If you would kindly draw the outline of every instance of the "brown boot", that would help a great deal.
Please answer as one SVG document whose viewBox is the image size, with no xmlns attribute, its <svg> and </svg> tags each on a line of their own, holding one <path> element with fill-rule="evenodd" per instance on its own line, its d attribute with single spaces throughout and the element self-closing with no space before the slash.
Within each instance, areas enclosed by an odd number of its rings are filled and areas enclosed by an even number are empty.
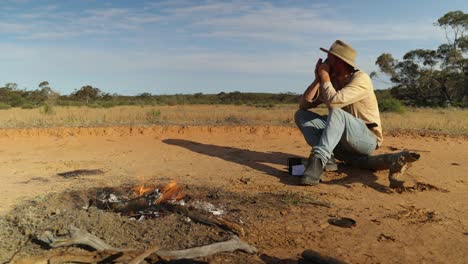
<svg viewBox="0 0 468 264">
<path fill-rule="evenodd" d="M 324 167 L 320 158 L 316 157 L 311 154 L 307 166 L 301 179 L 301 184 L 304 185 L 316 185 L 320 183 L 320 179 L 324 171 Z"/>
<path fill-rule="evenodd" d="M 334 172 L 338 170 L 338 164 L 337 164 L 335 159 L 333 155 L 332 155 L 325 165 L 324 170 L 328 172 Z M 305 167 L 307 167 L 309 162 L 309 159 L 302 159 L 302 165 L 303 163 Z"/>
</svg>

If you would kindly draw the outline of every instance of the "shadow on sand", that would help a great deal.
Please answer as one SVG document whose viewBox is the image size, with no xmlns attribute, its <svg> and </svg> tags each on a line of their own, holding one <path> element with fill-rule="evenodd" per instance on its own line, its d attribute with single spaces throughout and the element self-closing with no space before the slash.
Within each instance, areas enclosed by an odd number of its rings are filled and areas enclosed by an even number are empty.
<svg viewBox="0 0 468 264">
<path fill-rule="evenodd" d="M 352 188 L 351 184 L 356 183 L 361 183 L 379 192 L 389 194 L 394 192 L 388 187 L 377 182 L 378 178 L 374 171 L 356 168 L 343 164 L 339 164 L 337 174 L 344 174 L 345 176 L 340 178 L 332 179 L 326 176 L 324 178 L 323 184 L 338 185 L 343 186 L 347 188 Z"/>
<path fill-rule="evenodd" d="M 277 177 L 283 183 L 290 185 L 300 185 L 300 177 L 294 177 L 289 175 L 286 167 L 287 159 L 293 157 L 299 157 L 295 155 L 281 152 L 262 152 L 239 148 L 206 144 L 188 140 L 180 139 L 165 139 L 164 143 L 185 148 L 194 152 L 236 163 L 246 166 L 271 176 Z M 380 192 L 389 193 L 389 189 L 385 186 L 377 183 L 377 176 L 371 171 L 354 168 L 340 164 L 339 169 L 337 173 L 346 175 L 345 177 L 328 180 L 326 175 L 323 184 L 335 184 L 344 186 L 350 188 L 350 184 L 357 182 L 362 183 Z M 284 165 L 283 169 L 278 169 L 266 164 L 273 164 Z"/>
<path fill-rule="evenodd" d="M 231 147 L 206 144 L 201 143 L 188 140 L 178 139 L 167 139 L 162 141 L 167 144 L 183 147 L 194 152 L 217 158 L 223 159 L 226 161 L 237 163 L 272 176 L 278 177 L 282 183 L 293 185 L 299 185 L 299 177 L 293 177 L 289 175 L 286 167 L 287 159 L 291 157 L 297 157 L 299 156 L 280 152 L 261 152 Z M 266 164 L 274 164 L 283 165 L 284 169 L 278 169 Z"/>
</svg>

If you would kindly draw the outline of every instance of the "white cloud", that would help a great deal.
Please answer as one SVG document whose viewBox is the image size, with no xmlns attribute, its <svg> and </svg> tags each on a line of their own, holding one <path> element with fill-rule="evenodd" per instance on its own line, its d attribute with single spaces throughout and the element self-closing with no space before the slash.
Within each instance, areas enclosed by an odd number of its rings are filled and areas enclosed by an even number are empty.
<svg viewBox="0 0 468 264">
<path fill-rule="evenodd" d="M 64 39 L 81 35 L 106 34 L 124 35 L 129 32 L 140 31 L 146 33 L 136 37 L 146 38 L 148 33 L 163 25 L 173 27 L 182 32 L 205 38 L 248 40 L 273 41 L 279 43 L 296 45 L 329 36 L 344 36 L 349 39 L 370 40 L 388 40 L 441 39 L 440 35 L 434 28 L 431 21 L 423 21 L 415 23 L 411 21 L 365 23 L 352 21 L 340 18 L 331 7 L 324 4 L 303 6 L 279 6 L 266 1 L 237 1 L 229 2 L 207 1 L 196 4 L 189 4 L 185 1 L 149 3 L 140 8 L 119 8 L 113 7 L 84 10 L 68 11 L 61 10 L 58 4 L 45 6 L 32 11 L 21 11 L 0 23 L 0 32 L 7 33 L 28 39 L 41 38 L 45 36 L 57 39 Z"/>
<path fill-rule="evenodd" d="M 217 37 L 231 37 L 251 39 L 255 38 L 283 42 L 291 40 L 291 44 L 295 44 L 301 35 L 304 42 L 312 38 L 320 39 L 324 35 L 337 35 L 360 40 L 383 40 L 394 39 L 398 40 L 425 39 L 432 39 L 441 37 L 429 21 L 417 22 L 405 21 L 382 23 L 369 23 L 355 22 L 328 15 L 330 8 L 326 6 L 297 7 L 279 7 L 263 2 L 259 2 L 252 4 L 245 4 L 233 12 L 229 5 L 224 4 L 195 6 L 175 10 L 175 14 L 185 13 L 191 15 L 196 30 L 202 31 L 201 35 Z M 225 16 L 219 16 L 217 12 L 203 12 L 203 16 L 199 16 L 196 12 L 218 10 L 221 10 L 231 15 Z"/>
<path fill-rule="evenodd" d="M 25 32 L 32 29 L 32 26 L 30 25 L 19 23 L 4 22 L 0 22 L 0 33 L 8 33 L 12 34 L 19 32 Z"/>
<path fill-rule="evenodd" d="M 161 17 L 149 12 L 142 12 L 136 9 L 116 8 L 103 8 L 86 10 L 64 11 L 55 5 L 50 5 L 31 10 L 23 11 L 19 11 L 9 14 L 0 24 L 0 33 L 10 34 L 20 39 L 66 39 L 79 36 L 99 36 L 107 34 L 123 35 L 129 32 L 144 30 L 146 25 L 152 24 L 161 21 Z"/>
</svg>

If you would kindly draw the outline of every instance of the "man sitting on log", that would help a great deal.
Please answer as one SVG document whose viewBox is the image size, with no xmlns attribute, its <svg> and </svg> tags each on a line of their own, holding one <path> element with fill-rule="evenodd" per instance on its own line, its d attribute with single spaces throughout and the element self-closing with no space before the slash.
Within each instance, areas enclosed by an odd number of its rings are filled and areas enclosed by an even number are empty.
<svg viewBox="0 0 468 264">
<path fill-rule="evenodd" d="M 303 134 L 308 144 L 313 147 L 304 173 L 300 183 L 307 185 L 315 185 L 319 183 L 324 170 L 331 171 L 337 170 L 335 158 L 357 167 L 376 170 L 389 169 L 390 188 L 402 187 L 402 182 L 397 179 L 398 175 L 403 172 L 407 164 L 418 159 L 419 155 L 405 151 L 393 154 L 387 154 L 371 156 L 372 152 L 382 145 L 383 137 L 378 105 L 370 77 L 364 72 L 358 69 L 355 64 L 356 52 L 351 46 L 337 39 L 329 50 L 322 48 L 320 49 L 327 53 L 327 60 L 318 59 L 315 70 L 315 79 L 302 95 L 298 110 L 295 115 L 295 122 Z M 323 103 L 329 108 L 329 114 L 323 116 L 308 110 Z"/>
</svg>

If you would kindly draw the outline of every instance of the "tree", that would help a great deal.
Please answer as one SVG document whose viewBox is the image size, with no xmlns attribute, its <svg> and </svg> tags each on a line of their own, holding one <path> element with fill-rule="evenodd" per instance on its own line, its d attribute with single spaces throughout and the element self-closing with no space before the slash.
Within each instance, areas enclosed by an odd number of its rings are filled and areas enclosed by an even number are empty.
<svg viewBox="0 0 468 264">
<path fill-rule="evenodd" d="M 60 94 L 54 91 L 50 86 L 49 82 L 47 81 L 43 81 L 39 83 L 38 87 L 40 88 L 39 92 L 41 99 L 42 102 L 46 101 L 48 104 L 53 105 L 55 104 L 60 96 Z"/>
<path fill-rule="evenodd" d="M 5 86 L 6 89 L 11 90 L 17 90 L 18 86 L 16 83 L 10 82 L 11 83 L 6 83 Z"/>
<path fill-rule="evenodd" d="M 100 89 L 98 88 L 92 87 L 91 85 L 87 85 L 80 88 L 80 89 L 71 94 L 71 96 L 77 99 L 82 101 L 86 101 L 86 103 L 89 103 L 90 100 L 95 100 L 102 96 L 102 93 Z"/>
<path fill-rule="evenodd" d="M 403 61 L 397 61 L 390 53 L 384 53 L 377 58 L 376 63 L 379 67 L 380 71 L 390 76 L 390 81 L 396 85 L 392 89 L 392 95 L 408 104 L 424 106 L 439 106 L 449 104 L 454 105 L 468 106 L 468 60 L 466 57 L 468 50 L 468 14 L 465 14 L 461 11 L 452 11 L 439 18 L 435 25 L 444 29 L 447 38 L 447 42 L 439 46 L 437 50 L 421 49 L 412 50 L 406 53 L 403 57 Z"/>
<path fill-rule="evenodd" d="M 45 88 L 49 87 L 50 89 L 50 86 L 48 81 L 43 81 L 39 83 L 38 87 L 42 89 Z"/>
</svg>

